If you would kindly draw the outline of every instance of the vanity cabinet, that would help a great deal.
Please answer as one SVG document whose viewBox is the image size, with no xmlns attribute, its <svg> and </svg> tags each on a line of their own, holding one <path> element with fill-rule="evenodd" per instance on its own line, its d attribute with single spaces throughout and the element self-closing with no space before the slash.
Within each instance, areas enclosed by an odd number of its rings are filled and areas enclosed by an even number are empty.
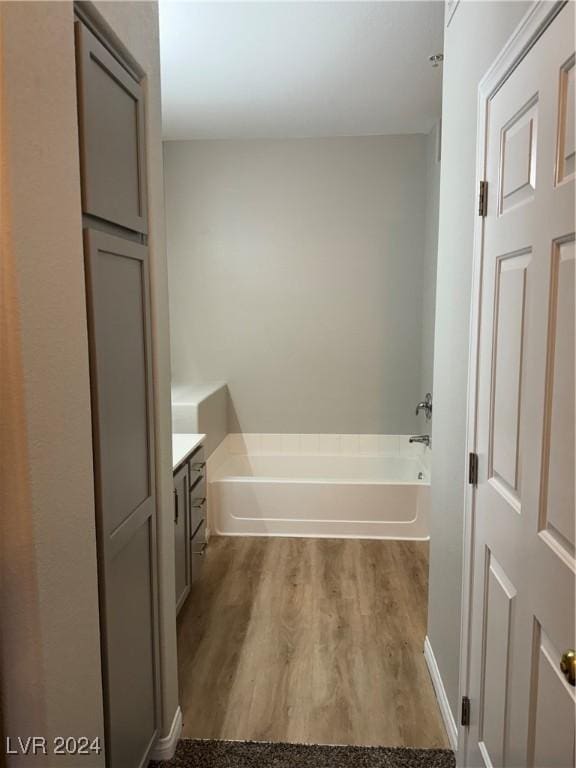
<svg viewBox="0 0 576 768">
<path fill-rule="evenodd" d="M 207 495 L 206 465 L 204 447 L 201 442 L 179 459 L 174 472 L 174 520 L 175 542 L 175 587 L 176 609 L 178 614 L 189 594 L 191 585 L 198 580 L 201 572 L 206 547 Z"/>
<path fill-rule="evenodd" d="M 189 594 L 191 582 L 191 563 L 189 542 L 190 538 L 189 499 L 189 480 L 188 465 L 184 464 L 174 474 L 174 520 L 175 542 L 175 586 L 176 608 L 178 612 Z"/>
</svg>

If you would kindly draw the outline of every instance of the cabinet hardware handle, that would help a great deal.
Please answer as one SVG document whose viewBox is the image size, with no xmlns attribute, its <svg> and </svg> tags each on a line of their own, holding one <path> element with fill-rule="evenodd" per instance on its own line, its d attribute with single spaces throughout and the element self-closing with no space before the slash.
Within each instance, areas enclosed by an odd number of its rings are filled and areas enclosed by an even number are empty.
<svg viewBox="0 0 576 768">
<path fill-rule="evenodd" d="M 196 537 L 196 535 L 202 526 L 205 522 L 206 521 L 202 518 L 190 536 L 190 541 L 193 541 Z"/>
<path fill-rule="evenodd" d="M 176 489 L 174 489 L 175 507 L 175 514 L 174 523 L 178 525 L 179 515 L 179 504 L 178 493 Z"/>
</svg>

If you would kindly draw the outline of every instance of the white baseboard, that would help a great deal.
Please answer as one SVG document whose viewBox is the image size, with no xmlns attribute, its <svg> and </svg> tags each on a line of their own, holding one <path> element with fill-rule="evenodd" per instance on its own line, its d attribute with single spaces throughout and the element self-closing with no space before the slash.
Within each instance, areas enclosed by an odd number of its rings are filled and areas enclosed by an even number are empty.
<svg viewBox="0 0 576 768">
<path fill-rule="evenodd" d="M 457 726 L 450 707 L 448 699 L 436 660 L 428 637 L 427 635 L 424 642 L 424 655 L 432 681 L 437 700 L 447 733 L 453 751 L 457 750 L 458 734 Z"/>
<path fill-rule="evenodd" d="M 171 760 L 174 755 L 178 741 L 181 735 L 183 725 L 182 712 L 179 705 L 174 716 L 169 734 L 162 738 L 158 739 L 150 754 L 150 760 L 158 761 Z"/>
</svg>

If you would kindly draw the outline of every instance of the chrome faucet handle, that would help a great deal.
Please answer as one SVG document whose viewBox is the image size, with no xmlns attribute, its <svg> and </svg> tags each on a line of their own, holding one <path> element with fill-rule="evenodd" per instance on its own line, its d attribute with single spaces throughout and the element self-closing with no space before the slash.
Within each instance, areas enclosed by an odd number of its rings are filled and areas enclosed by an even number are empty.
<svg viewBox="0 0 576 768">
<path fill-rule="evenodd" d="M 424 401 L 420 402 L 416 407 L 415 414 L 419 415 L 420 411 L 423 410 L 425 411 L 426 420 L 428 421 L 431 419 L 432 409 L 432 398 L 431 393 L 427 393 L 425 397 Z"/>
</svg>

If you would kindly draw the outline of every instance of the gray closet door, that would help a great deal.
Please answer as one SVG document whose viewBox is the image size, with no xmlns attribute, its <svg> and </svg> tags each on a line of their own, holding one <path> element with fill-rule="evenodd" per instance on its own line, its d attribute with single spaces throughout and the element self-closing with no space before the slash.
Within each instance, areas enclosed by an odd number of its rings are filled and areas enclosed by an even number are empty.
<svg viewBox="0 0 576 768">
<path fill-rule="evenodd" d="M 97 524 L 99 543 L 99 568 L 108 764 L 113 768 L 136 768 L 144 764 L 156 735 L 158 694 L 155 511 L 153 435 L 147 247 L 103 232 L 88 229 L 84 231 L 90 354 Z"/>
<path fill-rule="evenodd" d="M 190 568 L 190 552 L 189 541 L 190 537 L 188 491 L 188 467 L 187 463 L 174 474 L 174 487 L 175 559 L 175 579 L 177 612 L 180 610 L 190 590 L 191 573 Z"/>
<path fill-rule="evenodd" d="M 82 177 L 82 212 L 142 233 L 147 232 L 145 153 L 143 88 L 93 34 L 80 22 L 75 22 L 78 101 L 80 129 L 80 154 Z"/>
</svg>

